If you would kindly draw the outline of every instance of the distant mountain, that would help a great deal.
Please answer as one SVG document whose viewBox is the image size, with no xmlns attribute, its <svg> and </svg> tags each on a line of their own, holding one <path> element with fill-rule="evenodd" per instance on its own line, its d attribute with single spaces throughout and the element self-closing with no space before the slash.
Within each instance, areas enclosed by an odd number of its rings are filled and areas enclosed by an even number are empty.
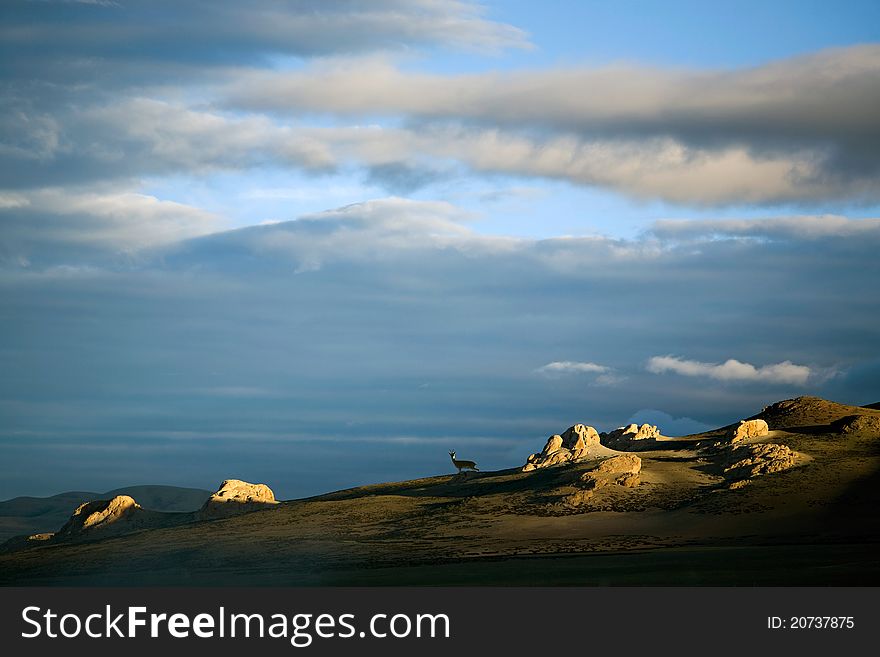
<svg viewBox="0 0 880 657">
<path fill-rule="evenodd" d="M 16 535 L 55 531 L 64 524 L 79 505 L 95 500 L 112 498 L 118 495 L 128 495 L 136 499 L 143 508 L 154 511 L 173 512 L 190 512 L 199 509 L 210 496 L 212 491 L 190 488 L 156 485 L 143 485 L 116 489 L 102 493 L 71 491 L 48 497 L 19 497 L 0 502 L 0 543 Z"/>
</svg>

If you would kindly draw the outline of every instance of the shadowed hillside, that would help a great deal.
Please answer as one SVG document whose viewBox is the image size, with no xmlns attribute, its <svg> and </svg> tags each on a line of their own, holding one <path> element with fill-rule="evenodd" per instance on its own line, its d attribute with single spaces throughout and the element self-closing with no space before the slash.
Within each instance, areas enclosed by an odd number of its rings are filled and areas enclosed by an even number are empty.
<svg viewBox="0 0 880 657">
<path fill-rule="evenodd" d="M 61 534 L 52 542 L 0 554 L 0 584 L 382 585 L 386 584 L 601 585 L 611 584 L 780 585 L 880 585 L 880 424 L 880 411 L 805 397 L 773 404 L 755 416 L 754 431 L 740 431 L 741 424 L 678 439 L 652 434 L 632 452 L 579 443 L 580 457 L 559 462 L 560 436 L 550 436 L 543 452 L 523 456 L 524 469 L 456 474 L 360 487 L 277 504 L 271 498 L 254 512 L 213 520 L 206 513 L 179 516 L 179 525 L 133 512 L 144 521 L 110 537 L 68 543 Z M 245 482 L 233 482 L 243 490 L 262 490 Z M 586 428 L 577 435 L 600 439 Z"/>
<path fill-rule="evenodd" d="M 163 512 L 188 512 L 197 510 L 210 495 L 210 491 L 191 488 L 143 485 L 122 488 L 102 493 L 71 491 L 48 497 L 19 497 L 0 502 L 0 543 L 16 535 L 55 531 L 68 520 L 73 510 L 83 503 L 101 499 L 113 498 L 119 495 L 130 495 L 145 509 Z"/>
</svg>

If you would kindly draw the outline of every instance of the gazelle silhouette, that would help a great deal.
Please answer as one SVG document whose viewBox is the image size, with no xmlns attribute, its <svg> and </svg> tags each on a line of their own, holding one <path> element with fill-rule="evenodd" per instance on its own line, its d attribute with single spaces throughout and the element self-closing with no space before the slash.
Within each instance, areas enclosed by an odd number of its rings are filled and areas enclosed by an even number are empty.
<svg viewBox="0 0 880 657">
<path fill-rule="evenodd" d="M 479 471 L 474 461 L 466 460 L 456 460 L 456 451 L 451 451 L 449 452 L 452 462 L 458 469 L 459 474 L 464 470 L 469 469 L 475 471 Z"/>
</svg>

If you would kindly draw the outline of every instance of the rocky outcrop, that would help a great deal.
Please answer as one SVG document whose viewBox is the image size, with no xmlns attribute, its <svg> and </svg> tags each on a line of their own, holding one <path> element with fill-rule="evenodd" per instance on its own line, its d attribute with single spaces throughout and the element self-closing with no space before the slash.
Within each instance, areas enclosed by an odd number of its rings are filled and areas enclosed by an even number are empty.
<svg viewBox="0 0 880 657">
<path fill-rule="evenodd" d="M 49 542 L 54 538 L 55 534 L 51 532 L 45 532 L 29 535 L 25 535 L 15 536 L 0 544 L 0 553 L 20 550 L 38 546 Z"/>
<path fill-rule="evenodd" d="M 577 490 L 563 498 L 562 503 L 565 507 L 576 508 L 588 502 L 595 491 L 608 485 L 614 484 L 629 488 L 637 487 L 640 482 L 639 474 L 641 470 L 642 462 L 639 457 L 629 454 L 624 454 L 605 459 L 590 470 L 581 474 L 575 484 Z"/>
<path fill-rule="evenodd" d="M 596 467 L 595 471 L 599 473 L 610 474 L 638 474 L 641 469 L 642 462 L 640 458 L 631 454 L 624 454 L 612 457 L 604 460 Z"/>
<path fill-rule="evenodd" d="M 798 454 L 785 445 L 770 443 L 763 444 L 741 445 L 730 450 L 723 465 L 723 475 L 726 481 L 731 482 L 731 488 L 743 487 L 744 483 L 756 477 L 786 470 L 796 465 Z"/>
<path fill-rule="evenodd" d="M 126 495 L 120 495 L 108 500 L 100 500 L 88 502 L 77 507 L 70 519 L 55 535 L 54 539 L 71 538 L 89 533 L 107 534 L 135 530 L 143 523 L 145 513 L 141 506 L 131 497 Z"/>
<path fill-rule="evenodd" d="M 572 454 L 572 459 L 577 459 L 586 455 L 591 447 L 600 446 L 600 441 L 598 433 L 593 427 L 580 424 L 576 424 L 564 432 L 561 437 L 563 441 L 562 446 L 570 450 Z"/>
<path fill-rule="evenodd" d="M 768 435 L 769 429 L 767 422 L 761 419 L 756 419 L 752 420 L 741 420 L 739 424 L 733 427 L 730 431 L 728 437 L 730 442 L 733 443 L 746 439 L 760 437 Z"/>
<path fill-rule="evenodd" d="M 599 435 L 593 427 L 581 424 L 577 424 L 568 429 L 562 434 L 551 435 L 541 452 L 530 455 L 522 469 L 525 472 L 561 464 L 597 455 L 602 453 Z"/>
<path fill-rule="evenodd" d="M 636 424 L 631 424 L 607 433 L 600 434 L 600 439 L 602 444 L 612 449 L 621 450 L 627 450 L 632 449 L 634 445 L 640 441 L 652 440 L 662 436 L 656 425 L 643 424 L 640 426 Z"/>
<path fill-rule="evenodd" d="M 268 508 L 278 504 L 272 490 L 264 484 L 252 484 L 241 480 L 231 479 L 223 481 L 220 487 L 205 503 L 199 513 L 200 519 L 209 520 L 223 518 Z"/>
<path fill-rule="evenodd" d="M 629 438 L 633 436 L 638 432 L 639 428 L 638 424 L 631 424 L 617 428 L 610 432 L 604 432 L 600 434 L 600 439 L 603 444 L 609 447 L 616 448 L 621 446 L 625 443 L 629 443 Z"/>
<path fill-rule="evenodd" d="M 837 432 L 846 435 L 860 435 L 865 438 L 875 438 L 880 437 L 880 416 L 876 415 L 851 415 L 840 419 L 832 425 Z"/>
<path fill-rule="evenodd" d="M 0 551 L 13 551 L 41 545 L 71 542 L 80 543 L 147 529 L 157 529 L 177 526 L 199 520 L 212 520 L 272 507 L 277 503 L 271 488 L 262 484 L 252 484 L 238 480 L 227 480 L 222 483 L 220 489 L 207 500 L 199 511 L 190 513 L 174 512 L 166 513 L 145 509 L 129 495 L 118 495 L 110 499 L 91 501 L 79 505 L 65 524 L 57 532 L 15 536 L 0 546 Z"/>
</svg>

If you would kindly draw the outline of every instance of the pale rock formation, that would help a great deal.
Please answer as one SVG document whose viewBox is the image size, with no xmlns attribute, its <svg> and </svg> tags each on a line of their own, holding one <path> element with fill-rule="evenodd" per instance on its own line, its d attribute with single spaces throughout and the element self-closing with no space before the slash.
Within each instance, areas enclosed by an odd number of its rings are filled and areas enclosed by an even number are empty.
<svg viewBox="0 0 880 657">
<path fill-rule="evenodd" d="M 767 422 L 761 419 L 754 420 L 741 420 L 738 426 L 733 427 L 729 434 L 729 439 L 732 444 L 745 439 L 766 436 L 769 432 L 769 428 Z"/>
<path fill-rule="evenodd" d="M 633 488 L 637 487 L 640 483 L 640 478 L 638 474 L 623 474 L 616 479 L 615 483 L 621 486 L 629 488 Z"/>
<path fill-rule="evenodd" d="M 600 441 L 598 433 L 593 427 L 580 424 L 576 424 L 568 429 L 562 435 L 563 446 L 571 451 L 573 460 L 583 457 L 588 452 L 589 448 L 600 445 Z"/>
<path fill-rule="evenodd" d="M 223 518 L 268 508 L 278 504 L 272 490 L 264 484 L 252 484 L 241 480 L 231 479 L 223 482 L 218 490 L 205 503 L 199 513 L 200 517 L 207 520 Z"/>
<path fill-rule="evenodd" d="M 660 437 L 660 431 L 656 425 L 643 424 L 642 423 L 632 440 L 646 440 Z"/>
<path fill-rule="evenodd" d="M 604 445 L 613 449 L 630 449 L 636 442 L 658 438 L 661 434 L 657 426 L 646 424 L 639 425 L 635 424 L 631 424 L 600 435 L 601 441 Z"/>
<path fill-rule="evenodd" d="M 582 473 L 576 483 L 578 490 L 564 497 L 562 501 L 563 506 L 574 508 L 581 506 L 589 500 L 595 491 L 613 483 L 624 487 L 631 488 L 638 486 L 640 482 L 639 475 L 642 463 L 639 457 L 629 454 L 623 454 L 605 459 L 589 471 Z"/>
<path fill-rule="evenodd" d="M 88 532 L 107 532 L 111 530 L 130 530 L 142 520 L 144 512 L 141 506 L 132 498 L 126 495 L 121 495 L 108 500 L 98 500 L 85 503 L 79 506 L 65 525 L 57 532 L 56 537 L 73 537 Z"/>
<path fill-rule="evenodd" d="M 571 494 L 564 497 L 561 501 L 562 508 L 575 509 L 587 503 L 593 497 L 593 489 L 584 487 L 586 488 L 578 490 Z"/>
<path fill-rule="evenodd" d="M 638 474 L 641 469 L 642 462 L 640 458 L 631 454 L 624 454 L 603 460 L 596 468 L 596 472 L 612 474 Z"/>
<path fill-rule="evenodd" d="M 36 534 L 15 536 L 0 544 L 0 554 L 29 548 L 37 546 L 50 542 L 56 534 L 50 532 Z"/>
<path fill-rule="evenodd" d="M 741 445 L 731 450 L 724 464 L 723 475 L 725 479 L 732 482 L 731 488 L 737 488 L 746 485 L 738 482 L 752 479 L 756 477 L 786 470 L 796 465 L 798 454 L 785 445 L 770 443 L 748 445 Z"/>
<path fill-rule="evenodd" d="M 580 424 L 576 424 L 568 429 L 561 435 L 551 435 L 541 452 L 530 455 L 522 469 L 525 472 L 573 461 L 590 456 L 600 445 L 599 435 L 593 427 Z"/>
<path fill-rule="evenodd" d="M 555 452 L 559 450 L 563 445 L 563 440 L 560 435 L 556 434 L 551 436 L 548 440 L 543 449 L 541 453 L 545 454 L 550 454 Z"/>
</svg>

